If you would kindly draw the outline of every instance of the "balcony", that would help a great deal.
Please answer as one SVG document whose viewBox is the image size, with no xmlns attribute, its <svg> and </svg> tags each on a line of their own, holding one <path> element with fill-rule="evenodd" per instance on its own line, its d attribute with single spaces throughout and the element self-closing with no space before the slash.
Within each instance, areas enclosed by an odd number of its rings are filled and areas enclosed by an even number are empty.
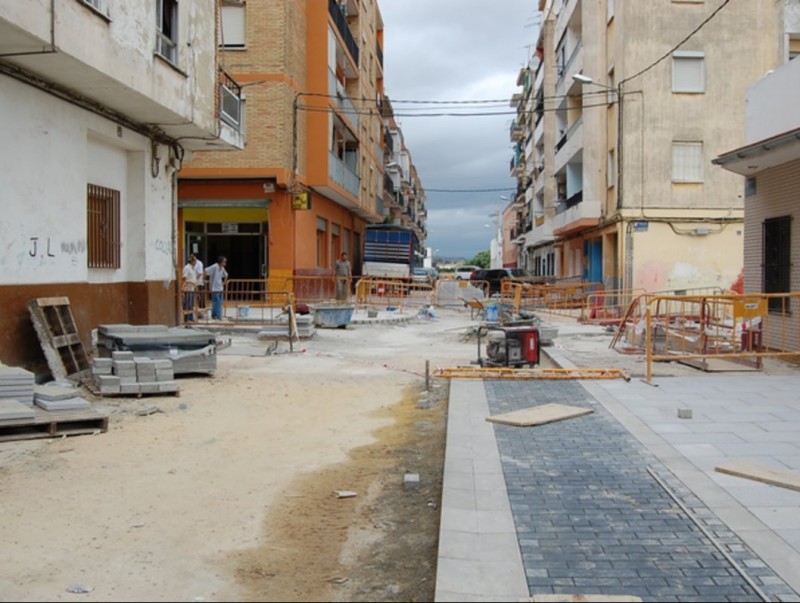
<svg viewBox="0 0 800 603">
<path fill-rule="evenodd" d="M 336 0 L 329 0 L 329 13 L 335 23 L 337 30 L 340 34 L 344 42 L 347 49 L 356 65 L 359 65 L 359 48 L 349 28 L 346 17 L 339 4 Z"/>
<path fill-rule="evenodd" d="M 354 131 L 358 129 L 360 121 L 359 114 L 351 100 L 347 94 L 343 84 L 338 80 L 332 71 L 328 70 L 328 91 L 329 95 L 336 98 L 336 106 L 340 114 L 347 119 L 354 128 Z"/>
<path fill-rule="evenodd" d="M 329 178 L 348 192 L 358 199 L 360 192 L 360 179 L 358 175 L 353 172 L 350 168 L 333 153 L 329 153 Z"/>
<path fill-rule="evenodd" d="M 525 137 L 525 130 L 522 124 L 517 119 L 511 124 L 510 129 L 510 140 L 516 142 L 523 140 Z"/>
<path fill-rule="evenodd" d="M 582 200 L 582 190 L 579 194 L 581 199 L 577 202 L 574 194 L 570 199 L 564 199 L 559 212 L 555 217 L 553 233 L 558 236 L 564 236 L 596 226 L 600 222 L 601 214 L 601 201 L 594 201 Z"/>
<path fill-rule="evenodd" d="M 192 52 L 186 52 L 168 36 L 158 30 L 155 19 L 148 28 L 140 25 L 136 11 L 113 10 L 113 23 L 106 11 L 117 6 L 115 2 L 14 2 L 5 0 L 0 11 L 0 51 L 4 61 L 23 81 L 37 81 L 63 97 L 123 116 L 131 125 L 150 130 L 150 124 L 157 124 L 166 136 L 175 139 L 188 151 L 243 148 L 243 142 L 234 125 L 241 104 L 238 86 L 232 84 L 222 91 L 214 59 L 216 46 L 213 36 L 194 40 Z M 214 28 L 213 16 L 200 11 L 186 18 L 187 28 Z"/>
<path fill-rule="evenodd" d="M 583 151 L 583 116 L 580 116 L 561 137 L 556 145 L 555 168 L 555 172 L 561 171 L 565 165 L 579 153 Z"/>
</svg>

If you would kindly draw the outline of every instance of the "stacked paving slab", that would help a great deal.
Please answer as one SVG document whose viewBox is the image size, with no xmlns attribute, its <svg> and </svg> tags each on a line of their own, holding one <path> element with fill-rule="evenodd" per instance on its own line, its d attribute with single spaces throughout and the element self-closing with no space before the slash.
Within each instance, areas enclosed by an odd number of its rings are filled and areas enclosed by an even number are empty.
<svg viewBox="0 0 800 603">
<path fill-rule="evenodd" d="M 136 358 L 168 360 L 175 374 L 200 373 L 214 374 L 217 366 L 216 338 L 213 334 L 200 329 L 159 325 L 106 324 L 98 326 L 98 357 L 107 358 L 117 351 L 126 351 L 134 353 Z M 143 369 L 144 373 L 149 373 L 149 369 Z M 125 373 L 126 378 L 132 376 Z"/>
<path fill-rule="evenodd" d="M 92 371 L 95 384 L 102 395 L 131 395 L 176 393 L 179 389 L 174 377 L 173 362 L 168 359 L 156 359 L 135 355 L 130 351 L 114 351 L 111 358 L 94 358 Z"/>
<path fill-rule="evenodd" d="M 52 385 L 46 385 L 44 386 L 36 386 L 34 390 L 34 404 L 47 411 L 72 410 L 89 408 L 91 406 L 89 402 L 78 395 L 75 388 Z"/>
<path fill-rule="evenodd" d="M 0 365 L 0 399 L 13 399 L 29 407 L 33 408 L 33 399 L 35 380 L 33 373 L 22 368 Z"/>
</svg>

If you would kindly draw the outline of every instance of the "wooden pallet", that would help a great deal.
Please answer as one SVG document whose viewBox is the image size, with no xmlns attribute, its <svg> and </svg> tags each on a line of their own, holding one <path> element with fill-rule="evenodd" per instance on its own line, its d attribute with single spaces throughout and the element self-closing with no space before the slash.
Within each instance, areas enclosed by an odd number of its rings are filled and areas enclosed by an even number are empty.
<svg viewBox="0 0 800 603">
<path fill-rule="evenodd" d="M 137 398 L 159 396 L 161 397 L 168 396 L 180 397 L 180 386 L 175 391 L 153 392 L 119 393 L 103 393 L 91 379 L 85 379 L 82 384 L 89 392 L 98 397 Z"/>
<path fill-rule="evenodd" d="M 35 417 L 31 419 L 17 419 L 0 421 L 0 442 L 8 441 L 34 439 L 90 434 L 108 431 L 108 416 L 93 409 L 83 409 L 47 411 L 34 406 Z"/>
<path fill-rule="evenodd" d="M 90 373 L 91 367 L 78 332 L 70 307 L 69 299 L 65 297 L 30 299 L 28 306 L 32 321 L 53 377 L 57 379 L 66 379 L 76 382 Z"/>
</svg>

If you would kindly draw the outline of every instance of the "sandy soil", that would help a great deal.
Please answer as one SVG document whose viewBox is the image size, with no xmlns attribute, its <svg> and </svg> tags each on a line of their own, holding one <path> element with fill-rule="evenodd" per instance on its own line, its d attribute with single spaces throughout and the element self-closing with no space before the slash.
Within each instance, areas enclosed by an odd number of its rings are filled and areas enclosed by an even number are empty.
<svg viewBox="0 0 800 603">
<path fill-rule="evenodd" d="M 277 355 L 249 356 L 254 347 L 267 345 L 252 337 L 234 336 L 234 345 L 219 357 L 216 375 L 180 378 L 181 396 L 95 399 L 95 407 L 111 413 L 109 432 L 92 436 L 0 443 L 0 540 L 4 553 L 0 571 L 1 601 L 251 601 L 431 600 L 433 596 L 448 383 L 435 381 L 430 393 L 425 391 L 425 359 L 434 367 L 465 365 L 476 357 L 474 342 L 462 338 L 470 316 L 465 310 L 441 310 L 437 321 L 414 320 L 404 325 L 351 325 L 346 329 L 318 329 L 314 338 L 296 344 L 293 354 L 283 342 Z M 421 487 L 410 490 L 402 486 L 405 472 L 420 473 Z M 162 411 L 142 418 L 134 411 L 154 405 Z M 336 491 L 356 491 L 353 498 L 338 498 Z M 86 587 L 87 594 L 67 592 L 73 586 Z"/>
</svg>

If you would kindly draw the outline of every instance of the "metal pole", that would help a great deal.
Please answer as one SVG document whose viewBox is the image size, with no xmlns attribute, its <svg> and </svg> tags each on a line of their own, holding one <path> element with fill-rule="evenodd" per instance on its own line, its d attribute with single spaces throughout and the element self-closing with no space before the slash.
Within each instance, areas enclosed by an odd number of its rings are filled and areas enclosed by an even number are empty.
<svg viewBox="0 0 800 603">
<path fill-rule="evenodd" d="M 425 387 L 426 391 L 430 391 L 430 361 L 426 359 L 425 364 Z"/>
</svg>

